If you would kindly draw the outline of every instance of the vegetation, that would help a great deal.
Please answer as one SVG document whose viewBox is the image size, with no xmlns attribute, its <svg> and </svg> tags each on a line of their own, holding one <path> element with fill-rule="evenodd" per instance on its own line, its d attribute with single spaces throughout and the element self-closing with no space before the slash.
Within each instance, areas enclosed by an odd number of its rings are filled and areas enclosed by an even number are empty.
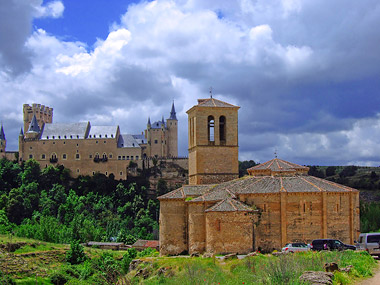
<svg viewBox="0 0 380 285">
<path fill-rule="evenodd" d="M 29 239 L 0 235 L 0 246 L 8 244 L 19 245 L 18 249 L 9 254 L 4 251 L 0 253 L 0 283 L 6 279 L 10 285 L 12 281 L 21 284 L 75 284 L 136 284 L 219 284 L 291 284 L 300 284 L 299 278 L 302 273 L 309 270 L 323 271 L 323 265 L 328 262 L 336 262 L 340 268 L 352 265 L 353 267 L 349 274 L 341 272 L 335 274 L 335 284 L 348 284 L 357 279 L 372 276 L 376 261 L 366 252 L 343 251 L 325 252 L 303 252 L 278 256 L 260 254 L 240 260 L 231 260 L 223 261 L 218 257 L 208 258 L 158 257 L 158 252 L 152 249 L 147 249 L 138 253 L 134 248 L 126 251 L 115 251 L 90 248 L 84 248 L 85 259 L 78 263 L 73 264 L 67 261 L 68 254 L 71 250 L 69 246 L 60 244 L 48 243 Z M 141 263 L 130 268 L 130 264 L 133 259 L 140 259 Z"/>
<path fill-rule="evenodd" d="M 31 238 L 49 242 L 62 243 L 97 241 L 107 241 L 116 240 L 131 243 L 139 238 L 152 239 L 157 237 L 158 229 L 158 201 L 148 199 L 146 188 L 150 185 L 143 176 L 134 177 L 124 181 L 116 181 L 112 175 L 108 177 L 98 173 L 93 176 L 81 176 L 75 179 L 70 177 L 69 170 L 61 166 L 49 166 L 41 170 L 39 164 L 32 159 L 20 165 L 5 159 L 0 159 L 0 233 L 13 233 L 17 236 Z M 165 191 L 163 184 L 161 191 Z"/>
</svg>

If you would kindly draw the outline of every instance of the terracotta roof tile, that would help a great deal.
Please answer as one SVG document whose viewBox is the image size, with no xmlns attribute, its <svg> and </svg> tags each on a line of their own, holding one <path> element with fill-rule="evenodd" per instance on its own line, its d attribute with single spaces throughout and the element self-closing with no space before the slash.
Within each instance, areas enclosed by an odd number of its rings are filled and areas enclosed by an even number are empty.
<svg viewBox="0 0 380 285">
<path fill-rule="evenodd" d="M 234 107 L 236 108 L 237 106 L 230 104 L 220 100 L 218 100 L 214 98 L 209 98 L 207 99 L 198 99 L 198 106 L 205 107 L 230 107 L 228 108 Z"/>
</svg>

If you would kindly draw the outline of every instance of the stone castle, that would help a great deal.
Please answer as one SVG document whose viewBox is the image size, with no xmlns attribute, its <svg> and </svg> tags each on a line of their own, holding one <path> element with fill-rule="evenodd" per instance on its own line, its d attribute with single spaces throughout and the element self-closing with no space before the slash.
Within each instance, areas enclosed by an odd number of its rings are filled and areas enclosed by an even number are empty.
<svg viewBox="0 0 380 285">
<path fill-rule="evenodd" d="M 359 191 L 328 181 L 308 175 L 308 168 L 276 158 L 248 170 L 249 176 L 238 178 L 238 107 L 213 98 L 198 100 L 198 104 L 187 111 L 189 123 L 189 184 L 159 197 L 160 203 L 160 255 L 177 255 L 183 253 L 207 252 L 216 254 L 233 252 L 246 253 L 256 250 L 272 251 L 274 248 L 278 250 L 287 243 L 301 241 L 308 243 L 317 238 L 335 238 L 347 243 L 353 243 L 358 237 L 360 228 L 359 211 Z"/>
<path fill-rule="evenodd" d="M 89 122 L 67 123 L 53 123 L 53 109 L 40 104 L 24 105 L 23 110 L 24 133 L 22 128 L 19 137 L 19 160 L 24 161 L 32 158 L 39 162 L 42 167 L 59 164 L 71 170 L 72 176 L 85 175 L 92 175 L 98 172 L 107 175 L 113 174 L 116 179 L 127 179 L 127 169 L 131 162 L 135 163 L 141 168 L 144 160 L 154 158 L 174 158 L 178 156 L 178 121 L 176 115 L 175 107 L 173 102 L 169 118 L 152 123 L 149 118 L 145 132 L 136 135 L 128 134 L 122 134 L 118 125 L 112 126 L 101 126 L 93 125 Z M 14 159 L 10 152 L 6 152 L 6 139 L 2 125 L 0 139 L 2 156 Z"/>
</svg>

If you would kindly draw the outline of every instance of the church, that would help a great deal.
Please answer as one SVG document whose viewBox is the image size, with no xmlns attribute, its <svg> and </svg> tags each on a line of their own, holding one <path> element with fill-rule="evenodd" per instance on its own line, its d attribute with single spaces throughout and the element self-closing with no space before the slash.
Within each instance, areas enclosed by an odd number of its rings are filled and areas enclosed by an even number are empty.
<svg viewBox="0 0 380 285">
<path fill-rule="evenodd" d="M 189 184 L 159 197 L 160 205 L 160 255 L 190 254 L 195 252 L 221 254 L 235 252 L 242 254 L 258 250 L 267 251 L 278 250 L 289 242 L 303 242 L 310 243 L 313 239 L 324 238 L 335 238 L 351 245 L 360 233 L 359 206 L 359 191 L 342 185 L 308 175 L 308 167 L 299 165 L 276 158 L 247 170 L 249 175 L 238 179 L 238 107 L 214 98 L 198 99 L 198 104 L 188 110 Z"/>
</svg>

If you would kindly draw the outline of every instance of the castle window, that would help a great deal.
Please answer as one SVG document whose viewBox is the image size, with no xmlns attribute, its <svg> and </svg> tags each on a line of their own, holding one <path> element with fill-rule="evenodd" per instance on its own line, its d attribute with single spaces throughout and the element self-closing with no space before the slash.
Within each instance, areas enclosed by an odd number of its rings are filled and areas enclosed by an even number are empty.
<svg viewBox="0 0 380 285">
<path fill-rule="evenodd" d="M 118 160 L 121 160 L 121 156 L 118 156 Z"/>
<path fill-rule="evenodd" d="M 31 154 L 29 154 L 29 159 L 32 159 L 33 157 L 33 155 Z"/>
<path fill-rule="evenodd" d="M 89 156 L 90 160 L 92 158 L 92 154 L 90 154 Z"/>
<path fill-rule="evenodd" d="M 209 144 L 213 144 L 215 143 L 214 138 L 214 130 L 215 124 L 214 117 L 212 116 L 208 116 L 208 140 Z"/>
<path fill-rule="evenodd" d="M 32 147 L 30 145 L 30 150 L 32 150 Z"/>
<path fill-rule="evenodd" d="M 67 137 L 65 134 L 64 138 L 66 139 Z"/>
<path fill-rule="evenodd" d="M 122 160 L 125 160 L 125 156 L 122 156 Z"/>
<path fill-rule="evenodd" d="M 58 136 L 59 139 L 62 137 Z"/>
<path fill-rule="evenodd" d="M 80 159 L 80 155 L 77 153 L 75 157 L 76 159 Z"/>
<path fill-rule="evenodd" d="M 65 144 L 65 141 L 62 143 Z"/>
<path fill-rule="evenodd" d="M 99 135 L 99 139 L 100 138 L 103 136 Z"/>
<path fill-rule="evenodd" d="M 95 155 L 95 159 L 99 159 L 99 155 L 100 157 L 99 153 L 96 153 Z"/>
<path fill-rule="evenodd" d="M 158 142 L 158 140 L 155 140 L 154 143 L 157 144 Z"/>
<path fill-rule="evenodd" d="M 53 146 L 55 143 L 56 142 L 53 142 Z"/>
<path fill-rule="evenodd" d="M 89 135 L 90 138 L 92 138 L 92 135 Z"/>
<path fill-rule="evenodd" d="M 105 138 L 107 138 L 107 134 L 106 133 Z"/>
<path fill-rule="evenodd" d="M 76 144 L 77 148 L 79 145 L 80 144 Z"/>
<path fill-rule="evenodd" d="M 45 154 L 42 154 L 41 157 L 41 159 L 45 159 L 46 158 Z"/>
<path fill-rule="evenodd" d="M 95 175 L 95 171 L 93 171 L 92 174 Z"/>
<path fill-rule="evenodd" d="M 221 116 L 219 119 L 219 128 L 220 142 L 221 144 L 225 144 L 226 142 L 226 120 L 225 116 Z"/>
<path fill-rule="evenodd" d="M 111 138 L 113 138 L 113 134 L 111 134 Z"/>
<path fill-rule="evenodd" d="M 78 140 L 79 139 L 79 135 L 77 135 Z"/>
<path fill-rule="evenodd" d="M 123 172 L 120 172 L 120 176 L 124 175 L 123 174 Z"/>
<path fill-rule="evenodd" d="M 129 160 L 129 156 L 127 156 L 127 160 Z"/>
<path fill-rule="evenodd" d="M 81 172 L 79 171 L 81 170 L 77 169 L 77 173 Z"/>
<path fill-rule="evenodd" d="M 106 177 L 108 174 L 107 170 L 105 173 Z"/>
<path fill-rule="evenodd" d="M 96 138 L 96 135 L 94 133 L 94 138 Z"/>
<path fill-rule="evenodd" d="M 106 141 L 104 141 L 104 144 L 106 144 Z"/>
<path fill-rule="evenodd" d="M 53 139 L 55 139 L 55 136 L 53 136 Z"/>
<path fill-rule="evenodd" d="M 98 144 L 98 141 L 96 141 L 96 144 Z"/>
<path fill-rule="evenodd" d="M 63 154 L 62 157 L 63 159 L 67 159 L 67 155 L 65 154 Z"/>
<path fill-rule="evenodd" d="M 136 160 L 140 159 L 139 158 L 139 156 L 136 156 Z"/>
<path fill-rule="evenodd" d="M 135 159 L 133 158 L 135 157 L 131 156 L 131 160 Z"/>
<path fill-rule="evenodd" d="M 112 160 L 113 156 L 111 152 L 109 155 L 109 159 L 110 157 Z"/>
<path fill-rule="evenodd" d="M 103 159 L 107 159 L 107 154 L 106 153 L 102 153 L 104 154 L 102 155 Z"/>
<path fill-rule="evenodd" d="M 72 139 L 72 135 L 70 135 L 71 140 Z"/>
<path fill-rule="evenodd" d="M 48 139 L 49 139 L 49 136 L 45 137 Z"/>
</svg>

